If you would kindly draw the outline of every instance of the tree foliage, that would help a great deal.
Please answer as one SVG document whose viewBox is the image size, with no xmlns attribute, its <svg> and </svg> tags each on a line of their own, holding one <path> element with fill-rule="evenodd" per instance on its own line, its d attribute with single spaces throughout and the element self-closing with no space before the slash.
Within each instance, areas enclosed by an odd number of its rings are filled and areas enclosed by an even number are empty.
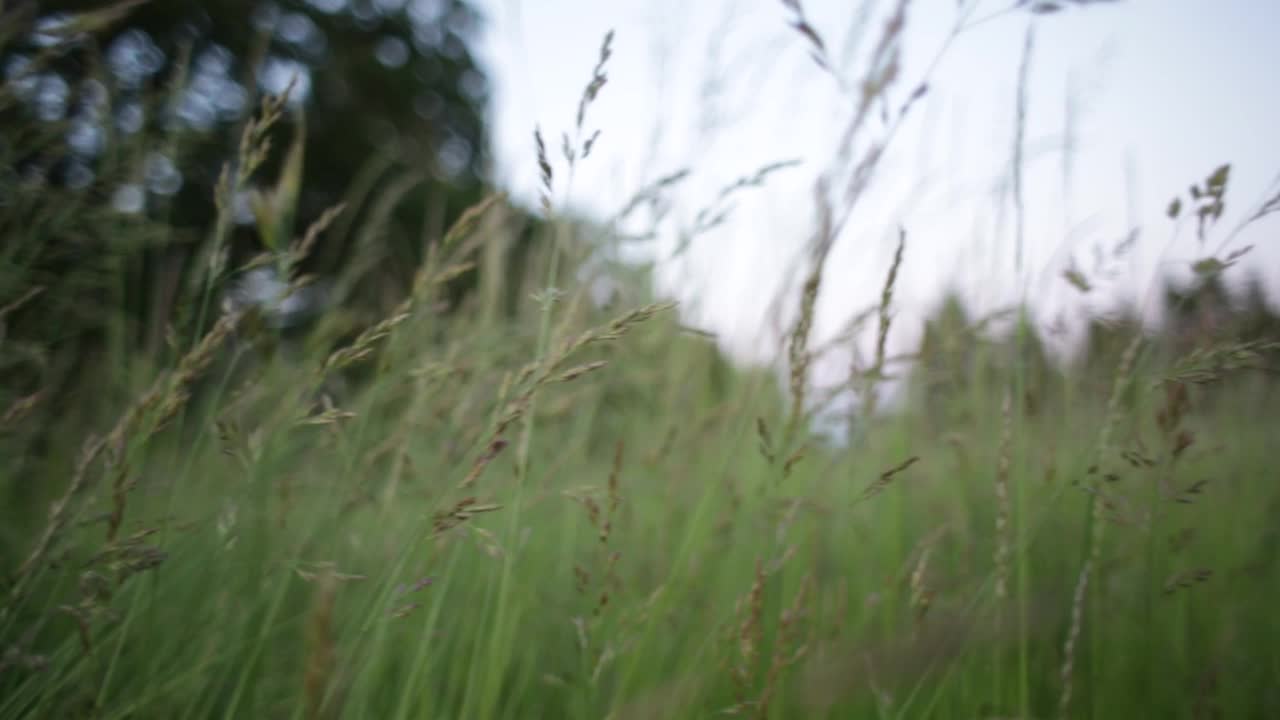
<svg viewBox="0 0 1280 720">
<path fill-rule="evenodd" d="M 6 3 L 1 21 L 0 64 L 5 80 L 0 99 L 0 165 L 10 206 L 26 210 L 8 215 L 44 230 L 34 270 L 65 271 L 65 249 L 76 244 L 77 262 L 112 257 L 139 272 L 126 280 L 140 295 L 127 305 L 136 317 L 166 303 L 151 302 L 162 283 L 183 284 L 196 248 L 214 220 L 214 188 L 228 160 L 235 158 L 241 130 L 263 94 L 290 91 L 290 120 L 305 115 L 305 159 L 295 213 L 298 231 L 330 206 L 349 201 L 340 230 L 379 210 L 376 200 L 389 191 L 404 199 L 384 221 L 374 247 L 357 248 L 357 238 L 337 231 L 322 238 L 311 269 L 330 273 L 352 263 L 358 250 L 376 258 L 420 256 L 424 233 L 443 227 L 479 194 L 484 151 L 483 108 L 487 84 L 469 49 L 481 19 L 462 0 L 236 0 L 131 2 L 104 7 L 101 0 Z M 74 235 L 121 224 L 149 228 L 158 236 L 144 248 L 124 247 L 103 236 L 81 244 Z M 73 230 L 58 226 L 46 216 L 68 201 L 116 216 Z M 247 197 L 236 197 L 236 251 L 240 257 L 257 249 Z M 10 247 L 21 231 L 3 236 Z"/>
<path fill-rule="evenodd" d="M 289 144 L 299 141 L 295 199 L 281 230 L 295 239 L 330 207 L 345 206 L 299 270 L 330 280 L 345 307 L 381 310 L 408 286 L 428 247 L 482 191 L 486 81 L 471 52 L 482 19 L 466 0 L 11 0 L 0 4 L 0 309 L 0 403 L 9 408 L 33 398 L 48 418 L 93 413 L 95 403 L 117 402 L 130 391 L 113 381 L 123 369 L 170 356 L 214 322 L 217 302 L 245 277 L 236 270 L 264 248 L 260 219 L 254 217 L 252 194 L 281 178 Z M 272 148 L 247 188 L 228 200 L 233 220 L 222 254 L 209 252 L 219 215 L 215 189 L 242 156 L 242 135 L 264 99 L 287 90 L 289 101 L 269 138 Z M 27 426 L 40 428 L 40 417 L 30 416 Z"/>
</svg>

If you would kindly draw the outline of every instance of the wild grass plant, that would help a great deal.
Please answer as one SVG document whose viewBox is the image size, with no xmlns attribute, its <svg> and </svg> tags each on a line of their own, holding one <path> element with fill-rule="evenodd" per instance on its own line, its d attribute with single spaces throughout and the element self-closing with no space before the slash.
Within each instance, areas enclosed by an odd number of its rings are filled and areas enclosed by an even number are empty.
<svg viewBox="0 0 1280 720">
<path fill-rule="evenodd" d="M 426 244 L 412 280 L 374 313 L 354 319 L 331 307 L 301 339 L 273 324 L 283 299 L 318 282 L 303 272 L 305 258 L 348 211 L 340 205 L 295 230 L 300 123 L 278 166 L 267 162 L 286 131 L 284 98 L 266 97 L 245 127 L 214 199 L 220 215 L 178 292 L 191 309 L 183 329 L 146 328 L 165 348 L 148 358 L 129 350 L 140 329 L 110 314 L 97 361 L 69 364 L 55 334 L 0 335 L 0 352 L 14 380 L 3 395 L 4 581 L 0 603 L 0 717 L 670 718 L 719 716 L 856 718 L 1265 717 L 1280 715 L 1280 626 L 1273 622 L 1280 501 L 1273 468 L 1275 395 L 1259 372 L 1275 361 L 1276 337 L 1227 338 L 1182 349 L 1130 328 L 1100 373 L 1039 371 L 1032 328 L 1023 323 L 1008 341 L 967 320 L 910 358 L 888 355 L 896 281 L 910 235 L 903 230 L 877 306 L 853 318 L 848 338 L 874 319 L 874 356 L 849 368 L 861 430 L 836 443 L 814 430 L 813 363 L 832 347 L 810 337 L 831 247 L 851 219 L 901 118 L 878 130 L 867 120 L 897 85 L 906 3 L 899 1 L 872 46 L 868 73 L 852 91 L 852 119 L 814 193 L 818 229 L 809 241 L 795 311 L 775 368 L 737 368 L 640 280 L 612 270 L 609 228 L 589 233 L 563 213 L 574 170 L 608 134 L 590 128 L 590 105 L 606 87 L 613 35 L 606 37 L 560 153 L 536 131 L 543 199 L 539 241 L 515 273 L 506 262 L 515 210 L 496 193 Z M 132 256 L 124 245 L 166 241 L 166 227 L 108 219 L 126 236 L 119 253 L 69 279 L 36 273 L 31 258 L 109 214 L 100 199 L 5 178 L 0 330 L 74 303 Z M 270 182 L 253 203 L 261 251 L 237 265 L 223 250 L 235 196 Z M 1199 230 L 1213 234 L 1228 181 L 1221 171 L 1183 200 Z M 272 268 L 281 297 L 253 303 L 233 291 L 249 271 Z M 820 30 L 789 0 L 795 27 L 822 70 L 834 72 Z M 451 302 L 449 281 L 473 270 L 503 281 Z M 893 375 L 913 379 L 902 408 L 880 407 L 876 389 Z M 1216 276 L 1236 260 L 1226 234 L 1197 270 Z M 592 272 L 612 274 L 619 301 L 604 308 L 591 299 Z M 678 189 L 675 175 L 638 192 L 636 201 Z M 768 169 L 731 191 L 767 192 Z M 376 274 L 377 260 L 354 260 L 357 272 Z M 1251 220 L 1280 209 L 1269 196 Z"/>
</svg>

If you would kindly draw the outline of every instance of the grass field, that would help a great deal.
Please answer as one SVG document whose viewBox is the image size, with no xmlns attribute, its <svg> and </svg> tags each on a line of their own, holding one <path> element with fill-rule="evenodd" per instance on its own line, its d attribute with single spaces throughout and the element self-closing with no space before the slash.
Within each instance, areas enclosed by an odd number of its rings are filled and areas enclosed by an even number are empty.
<svg viewBox="0 0 1280 720">
<path fill-rule="evenodd" d="M 816 239 L 791 326 L 772 367 L 735 367 L 640 280 L 619 279 L 616 303 L 600 308 L 581 269 L 597 245 L 557 211 L 555 154 L 542 150 L 547 201 L 543 240 L 519 275 L 503 275 L 493 217 L 507 207 L 499 197 L 478 205 L 436 243 L 408 292 L 354 330 L 324 324 L 305 338 L 282 337 L 253 306 L 220 303 L 237 270 L 195 295 L 208 320 L 189 336 L 174 332 L 156 357 L 107 346 L 69 405 L 41 409 L 39 395 L 7 395 L 0 480 L 7 494 L 0 536 L 5 581 L 0 609 L 0 718 L 699 718 L 726 715 L 784 718 L 1280 718 L 1280 625 L 1275 618 L 1280 540 L 1275 381 L 1254 371 L 1276 344 L 1226 339 L 1187 355 L 1135 330 L 1089 370 L 1048 371 L 1032 360 L 1030 331 L 1001 342 L 964 327 L 948 355 L 895 364 L 885 355 L 896 263 L 867 327 L 881 338 L 874 360 L 849 381 L 866 392 L 893 372 L 908 378 L 902 402 L 859 417 L 858 432 L 837 439 L 814 431 L 810 327 L 826 254 L 844 218 L 844 206 L 826 208 L 834 227 Z M 5 316 L 40 307 L 43 278 L 24 277 L 21 252 L 5 254 Z M 264 244 L 265 263 L 290 279 L 311 233 L 289 244 Z M 478 263 L 487 282 L 456 306 L 440 310 L 446 284 Z M 268 102 L 242 148 L 241 161 L 260 151 L 280 107 Z M 40 240 L 7 221 L 6 250 Z M 507 288 L 520 299 L 513 314 L 498 307 Z M 289 198 L 289 162 L 275 197 Z M 228 177 L 227 192 L 252 176 Z M 258 218 L 265 236 L 276 216 Z M 53 431 L 35 434 L 35 416 Z"/>
</svg>

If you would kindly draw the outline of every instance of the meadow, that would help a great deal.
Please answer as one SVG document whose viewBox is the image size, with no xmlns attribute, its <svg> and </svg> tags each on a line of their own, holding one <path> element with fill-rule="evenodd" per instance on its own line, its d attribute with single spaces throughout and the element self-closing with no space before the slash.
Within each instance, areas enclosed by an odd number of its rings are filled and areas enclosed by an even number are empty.
<svg viewBox="0 0 1280 720">
<path fill-rule="evenodd" d="M 422 262 L 375 303 L 323 311 L 300 332 L 285 332 L 281 302 L 321 283 L 299 269 L 328 232 L 375 235 L 402 195 L 360 192 L 294 231 L 303 126 L 278 96 L 262 99 L 208 202 L 218 211 L 193 274 L 172 295 L 190 306 L 185 325 L 143 329 L 108 306 L 96 354 L 66 362 L 55 333 L 20 335 L 59 308 L 79 308 L 86 286 L 114 288 L 133 248 L 166 242 L 165 225 L 120 218 L 103 199 L 5 176 L 0 232 L 0 348 L 9 378 L 0 409 L 0 482 L 6 495 L 0 540 L 0 718 L 816 718 L 1259 718 L 1280 716 L 1280 625 L 1275 620 L 1280 501 L 1275 469 L 1277 336 L 1220 334 L 1186 343 L 1123 322 L 1109 327 L 1110 344 L 1069 367 L 1047 361 L 1033 326 L 1015 320 L 997 334 L 980 317 L 952 322 L 906 359 L 887 353 L 900 253 L 885 271 L 881 303 L 854 318 L 846 341 L 865 331 L 878 342 L 837 391 L 855 393 L 856 429 L 836 437 L 816 431 L 814 417 L 833 389 L 814 387 L 810 369 L 828 345 L 810 337 L 828 255 L 892 138 L 867 122 L 882 94 L 899 91 L 895 44 L 902 28 L 890 21 L 875 44 L 848 133 L 814 199 L 820 221 L 789 299 L 794 307 L 771 367 L 734 365 L 707 334 L 685 326 L 678 305 L 654 296 L 648 271 L 615 260 L 616 228 L 563 215 L 559 193 L 576 163 L 591 162 L 591 103 L 608 86 L 608 37 L 563 144 L 537 133 L 544 205 L 526 212 L 495 191 L 439 232 L 424 231 Z M 123 248 L 100 265 L 56 275 L 34 269 L 43 253 L 90 224 L 107 224 Z M 1215 234 L 1229 174 L 1213 172 L 1169 216 Z M 254 187 L 258 251 L 242 261 L 224 255 L 238 193 Z M 380 256 L 354 259 L 332 294 L 378 277 Z M 1233 272 L 1236 249 L 1228 245 L 1197 268 L 1206 279 Z M 246 289 L 255 271 L 279 279 L 280 297 L 260 298 Z M 516 237 L 531 231 L 537 240 L 518 265 L 507 261 Z M 820 29 L 796 22 L 823 69 Z M 767 170 L 736 185 L 768 198 Z M 891 377 L 907 388 L 890 404 L 875 391 Z M 637 192 L 637 201 L 679 189 L 661 182 Z M 1280 196 L 1264 199 L 1252 221 L 1280 210 Z M 364 202 L 363 228 L 341 225 Z M 603 277 L 614 291 L 606 303 L 593 292 Z M 138 337 L 155 337 L 148 353 L 132 347 Z"/>
</svg>

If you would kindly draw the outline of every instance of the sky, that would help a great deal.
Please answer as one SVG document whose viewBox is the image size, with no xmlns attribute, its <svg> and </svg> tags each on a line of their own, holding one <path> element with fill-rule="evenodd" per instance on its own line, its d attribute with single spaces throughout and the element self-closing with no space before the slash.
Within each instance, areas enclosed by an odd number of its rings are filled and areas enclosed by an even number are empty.
<svg viewBox="0 0 1280 720">
<path fill-rule="evenodd" d="M 901 228 L 907 243 L 895 297 L 892 348 L 907 349 L 918 341 L 924 316 L 949 292 L 960 293 L 979 316 L 1031 297 L 1039 324 L 1068 349 L 1088 314 L 1104 313 L 1126 300 L 1146 309 L 1162 277 L 1188 278 L 1190 263 L 1209 254 L 1280 178 L 1280 98 L 1273 70 L 1280 65 L 1280 3 L 1264 0 L 1128 0 L 1067 8 L 1048 16 L 1006 11 L 1013 0 L 914 0 L 907 13 L 901 81 L 890 93 L 895 108 L 926 77 L 929 90 L 909 112 L 829 259 L 816 319 L 814 345 L 831 336 L 853 315 L 877 302 Z M 855 86 L 866 72 L 866 58 L 894 1 L 803 0 L 802 7 L 838 67 L 828 74 L 810 59 L 805 38 L 787 24 L 794 17 L 782 0 L 477 0 L 488 21 L 478 50 L 492 87 L 491 128 L 495 181 L 534 207 L 539 179 L 532 130 L 540 128 L 555 151 L 561 131 L 573 132 L 575 113 L 607 30 L 615 30 L 607 84 L 587 113 L 587 131 L 601 130 L 590 157 L 578 162 L 570 185 L 557 152 L 556 205 L 603 218 L 613 215 L 639 188 L 679 169 L 691 172 L 669 197 L 671 214 L 648 250 L 658 263 L 658 291 L 681 300 L 686 322 L 715 333 L 733 356 L 765 362 L 778 350 L 768 308 L 814 232 L 814 182 L 829 165 L 854 103 L 840 85 Z M 1233 164 L 1225 215 L 1202 247 L 1191 222 L 1174 223 L 1164 214 L 1170 201 L 1225 162 Z M 672 260 L 678 234 L 725 186 L 771 162 L 798 161 L 770 176 L 765 187 L 738 192 L 729 217 Z M 1256 245 L 1227 276 L 1263 275 L 1275 301 L 1280 295 L 1280 223 L 1264 222 L 1243 233 L 1224 251 Z M 1029 57 L 1023 158 L 1024 246 L 1020 272 L 1010 188 L 1018 77 Z M 1062 278 L 1068 267 L 1082 271 L 1093 288 L 1085 294 Z M 967 30 L 952 36 L 962 12 Z"/>
</svg>

